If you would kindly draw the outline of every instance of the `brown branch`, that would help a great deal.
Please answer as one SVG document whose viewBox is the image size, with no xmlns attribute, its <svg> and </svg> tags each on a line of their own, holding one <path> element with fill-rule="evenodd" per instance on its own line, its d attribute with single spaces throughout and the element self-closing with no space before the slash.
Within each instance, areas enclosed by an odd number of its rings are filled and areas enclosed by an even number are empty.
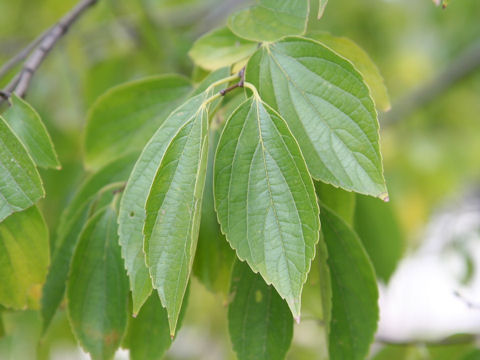
<svg viewBox="0 0 480 360">
<path fill-rule="evenodd" d="M 480 68 L 480 41 L 470 47 L 434 78 L 416 90 L 408 94 L 399 101 L 395 103 L 390 112 L 384 114 L 381 118 L 381 123 L 383 126 L 393 124 L 407 117 L 420 108 L 431 102 L 458 82 L 470 75 Z"/>
<path fill-rule="evenodd" d="M 0 105 L 7 100 L 12 93 L 24 98 L 33 76 L 49 53 L 60 39 L 65 35 L 68 30 L 80 17 L 87 9 L 98 2 L 98 0 L 80 0 L 78 4 L 73 8 L 54 25 L 3 66 L 1 70 L 0 75 L 6 74 L 13 67 L 24 59 L 26 59 L 20 71 L 0 93 Z"/>
<path fill-rule="evenodd" d="M 239 71 L 238 75 L 240 79 L 239 82 L 236 83 L 225 89 L 221 90 L 220 91 L 221 96 L 225 96 L 228 93 L 237 88 L 242 87 L 244 86 L 245 80 L 245 66 Z"/>
</svg>

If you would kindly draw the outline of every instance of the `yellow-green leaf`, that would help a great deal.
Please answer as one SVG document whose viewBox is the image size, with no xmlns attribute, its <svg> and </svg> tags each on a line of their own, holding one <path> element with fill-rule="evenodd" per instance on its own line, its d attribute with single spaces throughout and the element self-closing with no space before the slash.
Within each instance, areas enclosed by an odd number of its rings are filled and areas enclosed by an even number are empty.
<svg viewBox="0 0 480 360">
<path fill-rule="evenodd" d="M 50 258 L 48 229 L 42 216 L 37 207 L 34 206 L 24 211 L 16 213 L 10 216 L 0 224 L 0 304 L 15 309 L 22 309 L 27 307 L 29 297 L 34 292 L 40 290 L 34 288 L 43 284 L 46 276 Z"/>
</svg>

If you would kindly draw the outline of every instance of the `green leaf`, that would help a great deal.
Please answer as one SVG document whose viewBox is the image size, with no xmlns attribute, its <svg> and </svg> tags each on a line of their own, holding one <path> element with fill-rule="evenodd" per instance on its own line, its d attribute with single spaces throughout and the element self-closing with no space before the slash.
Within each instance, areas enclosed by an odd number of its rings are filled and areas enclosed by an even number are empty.
<svg viewBox="0 0 480 360">
<path fill-rule="evenodd" d="M 212 31 L 203 36 L 196 41 L 188 54 L 196 64 L 207 70 L 215 70 L 225 66 L 231 65 L 248 57 L 255 52 L 258 44 L 238 37 L 234 34 L 226 26 Z"/>
<path fill-rule="evenodd" d="M 177 131 L 169 143 L 161 160 L 147 199 L 145 224 L 143 230 L 144 236 L 144 248 L 147 263 L 154 287 L 158 292 L 162 303 L 167 309 L 171 335 L 175 335 L 175 330 L 183 299 L 188 283 L 194 259 L 199 229 L 206 170 L 208 147 L 208 116 L 206 107 L 202 104 Z"/>
<path fill-rule="evenodd" d="M 325 9 L 326 6 L 328 2 L 328 0 L 319 0 L 319 10 L 317 15 L 317 19 L 319 19 L 323 16 Z"/>
<path fill-rule="evenodd" d="M 163 75 L 130 82 L 110 89 L 96 101 L 90 110 L 87 121 L 84 146 L 85 150 L 85 162 L 89 167 L 98 168 L 114 159 L 133 151 L 140 151 L 151 136 L 165 120 L 172 110 L 183 102 L 192 89 L 191 85 L 189 80 L 179 75 Z"/>
<path fill-rule="evenodd" d="M 95 194 L 84 198 L 84 202 L 79 207 L 75 207 L 75 212 L 71 212 L 71 217 L 63 224 L 58 229 L 57 247 L 53 253 L 52 261 L 42 293 L 41 304 L 41 311 L 43 323 L 43 333 L 47 330 L 64 296 L 70 265 L 74 250 L 85 224 L 91 215 L 98 209 L 109 203 L 113 199 L 114 193 L 123 187 L 123 183 L 115 183 L 106 185 Z M 107 169 L 93 176 L 87 181 L 78 194 L 87 194 L 89 190 L 100 184 L 99 179 L 105 174 Z M 71 210 L 71 206 L 76 203 L 77 197 L 76 197 L 66 211 Z M 113 170 L 116 166 L 112 166 L 107 170 Z M 122 173 L 120 171 L 117 176 Z"/>
<path fill-rule="evenodd" d="M 129 276 L 133 302 L 133 313 L 137 314 L 143 304 L 150 294 L 152 289 L 152 282 L 145 261 L 145 256 L 143 250 L 143 244 L 144 236 L 142 231 L 146 216 L 145 209 L 150 190 L 157 172 L 168 146 L 181 127 L 190 122 L 195 118 L 205 98 L 205 94 L 199 94 L 186 102 L 172 113 L 155 133 L 142 152 L 129 178 L 121 201 L 118 221 L 120 242 L 127 272 Z"/>
<path fill-rule="evenodd" d="M 251 7 L 232 14 L 228 21 L 228 25 L 234 34 L 244 39 L 261 42 L 268 41 L 275 41 L 286 35 L 299 35 L 305 32 L 307 23 L 309 8 L 309 4 L 308 0 L 283 0 L 280 2 L 277 0 L 259 0 L 257 5 Z"/>
<path fill-rule="evenodd" d="M 307 36 L 320 42 L 341 56 L 349 60 L 362 75 L 365 82 L 368 86 L 371 92 L 371 95 L 376 104 L 377 108 L 383 111 L 387 111 L 390 110 L 391 106 L 387 90 L 382 77 L 378 68 L 366 52 L 353 41 L 345 37 L 337 37 L 325 32 L 315 32 L 307 34 Z"/>
<path fill-rule="evenodd" d="M 43 323 L 43 332 L 45 332 L 49 326 L 52 319 L 64 296 L 65 289 L 72 256 L 80 234 L 84 226 L 93 210 L 92 207 L 95 203 L 98 209 L 99 200 L 97 198 L 112 195 L 113 190 L 119 188 L 118 182 L 126 181 L 136 159 L 137 155 L 128 155 L 128 156 L 118 159 L 87 178 L 65 210 L 63 211 L 57 231 L 56 247 L 53 252 L 52 261 L 42 293 L 41 306 L 41 311 Z"/>
<path fill-rule="evenodd" d="M 373 341 L 378 321 L 378 290 L 373 267 L 357 235 L 346 225 L 344 221 L 328 209 L 322 205 L 320 215 L 322 226 L 322 230 L 328 251 L 328 264 L 331 276 L 332 294 L 332 309 L 329 336 L 329 349 L 330 359 L 354 359 L 362 360 L 366 358 L 370 345 Z"/>
<path fill-rule="evenodd" d="M 255 95 L 247 100 L 234 111 L 226 124 L 220 139 L 216 154 L 214 187 L 216 208 L 222 229 L 240 259 L 246 260 L 253 270 L 260 273 L 266 281 L 274 286 L 282 298 L 286 300 L 295 318 L 299 319 L 302 287 L 306 280 L 319 234 L 318 207 L 312 181 L 299 148 L 283 119 Z"/>
<path fill-rule="evenodd" d="M 90 353 L 93 359 L 111 359 L 120 344 L 127 325 L 128 283 L 120 253 L 118 242 L 116 218 L 116 213 L 112 206 L 107 206 L 98 212 L 90 219 L 81 235 L 73 257 L 67 289 L 68 313 L 74 335 L 86 351 Z"/>
<path fill-rule="evenodd" d="M 287 305 L 272 286 L 267 285 L 261 276 L 252 272 L 246 263 L 236 261 L 232 274 L 231 289 L 231 302 L 228 309 L 228 320 L 230 337 L 239 360 L 279 360 L 284 359 L 292 341 L 293 331 L 293 319 Z"/>
<path fill-rule="evenodd" d="M 22 144 L 5 120 L 0 115 L 0 215 L 0 222 L 13 213 L 23 210 L 30 207 L 44 196 L 44 190 L 40 176 L 31 158 Z"/>
<path fill-rule="evenodd" d="M 41 167 L 60 169 L 60 164 L 52 142 L 46 128 L 37 112 L 26 102 L 14 94 L 12 94 L 12 105 L 4 114 L 5 119 L 15 133 L 25 146 L 30 155 L 36 164 Z"/>
<path fill-rule="evenodd" d="M 353 225 L 353 220 L 355 212 L 355 193 L 349 192 L 318 181 L 314 182 L 316 192 L 321 202 L 332 210 L 344 220 L 348 225 Z"/>
<path fill-rule="evenodd" d="M 425 353 L 423 346 L 413 345 L 388 345 L 379 350 L 371 360 L 421 360 L 430 359 Z"/>
<path fill-rule="evenodd" d="M 124 341 L 130 351 L 130 360 L 161 360 L 164 354 L 169 348 L 173 341 L 171 337 L 170 332 L 167 314 L 159 299 L 158 294 L 152 293 L 143 306 L 136 318 L 131 318 L 129 324 L 127 334 Z M 180 315 L 177 330 L 180 326 L 185 314 L 189 290 L 187 288 Z"/>
<path fill-rule="evenodd" d="M 405 244 L 401 229 L 395 216 L 391 203 L 385 203 L 373 198 L 362 196 L 357 196 L 355 215 L 355 228 L 374 266 L 377 276 L 384 281 L 388 282 L 404 252 Z"/>
<path fill-rule="evenodd" d="M 34 206 L 24 211 L 13 214 L 0 224 L 0 304 L 10 308 L 23 309 L 27 307 L 29 296 L 38 289 L 34 289 L 44 282 L 48 267 L 50 258 L 48 229 L 42 216 L 38 208 Z"/>
<path fill-rule="evenodd" d="M 377 115 L 368 89 L 361 76 L 350 63 L 315 41 L 299 37 L 290 37 L 273 44 L 264 44 L 251 58 L 248 64 L 246 74 L 247 80 L 256 86 L 263 100 L 279 112 L 287 122 L 301 148 L 311 174 L 316 179 L 350 191 L 354 191 L 383 198 L 387 197 L 380 152 Z"/>
<path fill-rule="evenodd" d="M 214 157 L 219 138 L 219 131 L 210 131 L 209 151 L 205 187 L 202 204 L 202 213 L 197 247 L 193 269 L 194 273 L 199 279 L 212 292 L 222 291 L 226 296 L 230 282 L 230 277 L 235 254 L 229 245 L 224 235 L 221 231 L 214 208 L 213 185 L 213 173 Z"/>
</svg>

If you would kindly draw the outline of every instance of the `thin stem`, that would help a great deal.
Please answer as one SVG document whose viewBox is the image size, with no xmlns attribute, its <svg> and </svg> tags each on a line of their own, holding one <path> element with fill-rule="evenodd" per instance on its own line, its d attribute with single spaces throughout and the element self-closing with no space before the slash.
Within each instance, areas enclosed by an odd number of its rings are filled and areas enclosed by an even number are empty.
<svg viewBox="0 0 480 360">
<path fill-rule="evenodd" d="M 258 98 L 260 98 L 257 88 L 252 84 L 248 82 L 245 82 L 244 85 L 244 87 L 250 89 L 253 93 L 254 96 Z"/>
<path fill-rule="evenodd" d="M 239 74 L 235 74 L 230 76 L 219 80 L 209 85 L 205 91 L 206 92 L 212 91 L 214 88 L 220 85 L 236 80 L 240 78 L 240 76 Z"/>
<path fill-rule="evenodd" d="M 23 60 L 31 53 L 34 48 L 36 48 L 45 37 L 52 29 L 52 27 L 43 32 L 42 34 L 35 39 L 24 48 L 12 58 L 3 65 L 0 69 L 0 79 L 7 75 L 10 70 Z"/>
<path fill-rule="evenodd" d="M 32 78 L 36 71 L 53 48 L 57 43 L 66 33 L 73 23 L 75 23 L 86 10 L 99 1 L 97 0 L 80 0 L 80 2 L 66 14 L 53 26 L 43 35 L 41 35 L 38 41 L 36 40 L 23 51 L 5 65 L 1 70 L 7 72 L 15 65 L 26 57 L 26 59 L 19 73 L 6 87 L 2 92 L 4 96 L 0 100 L 0 105 L 7 100 L 11 93 L 14 93 L 20 97 L 24 97 L 29 87 Z"/>
</svg>

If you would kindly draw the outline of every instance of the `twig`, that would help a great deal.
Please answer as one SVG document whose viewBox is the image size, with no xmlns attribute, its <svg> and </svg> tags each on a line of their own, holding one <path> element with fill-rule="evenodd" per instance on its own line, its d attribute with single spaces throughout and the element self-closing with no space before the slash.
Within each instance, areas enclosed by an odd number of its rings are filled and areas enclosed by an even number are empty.
<svg viewBox="0 0 480 360">
<path fill-rule="evenodd" d="M 21 97 L 24 97 L 34 74 L 55 45 L 65 34 L 74 22 L 91 6 L 98 2 L 98 0 L 81 0 L 76 6 L 65 15 L 53 26 L 32 43 L 10 61 L 2 67 L 2 71 L 7 71 L 25 58 L 26 59 L 20 71 L 10 82 L 2 92 L 2 97 L 0 97 L 0 106 L 13 93 Z"/>
<path fill-rule="evenodd" d="M 34 48 L 38 46 L 45 37 L 52 29 L 51 27 L 45 31 L 38 37 L 30 43 L 23 49 L 12 58 L 3 65 L 0 69 L 0 79 L 7 75 L 9 71 L 28 56 Z"/>
<path fill-rule="evenodd" d="M 237 88 L 242 87 L 244 86 L 245 80 L 245 66 L 239 71 L 238 76 L 240 78 L 239 82 L 236 83 L 227 88 L 222 90 L 219 92 L 221 96 L 224 96 L 231 91 Z"/>
<path fill-rule="evenodd" d="M 381 125 L 389 125 L 397 122 L 407 117 L 417 110 L 436 98 L 452 86 L 472 73 L 480 67 L 480 42 L 476 42 L 449 65 L 446 69 L 441 72 L 431 81 L 406 96 L 395 104 L 390 112 L 384 114 L 381 119 Z"/>
</svg>

